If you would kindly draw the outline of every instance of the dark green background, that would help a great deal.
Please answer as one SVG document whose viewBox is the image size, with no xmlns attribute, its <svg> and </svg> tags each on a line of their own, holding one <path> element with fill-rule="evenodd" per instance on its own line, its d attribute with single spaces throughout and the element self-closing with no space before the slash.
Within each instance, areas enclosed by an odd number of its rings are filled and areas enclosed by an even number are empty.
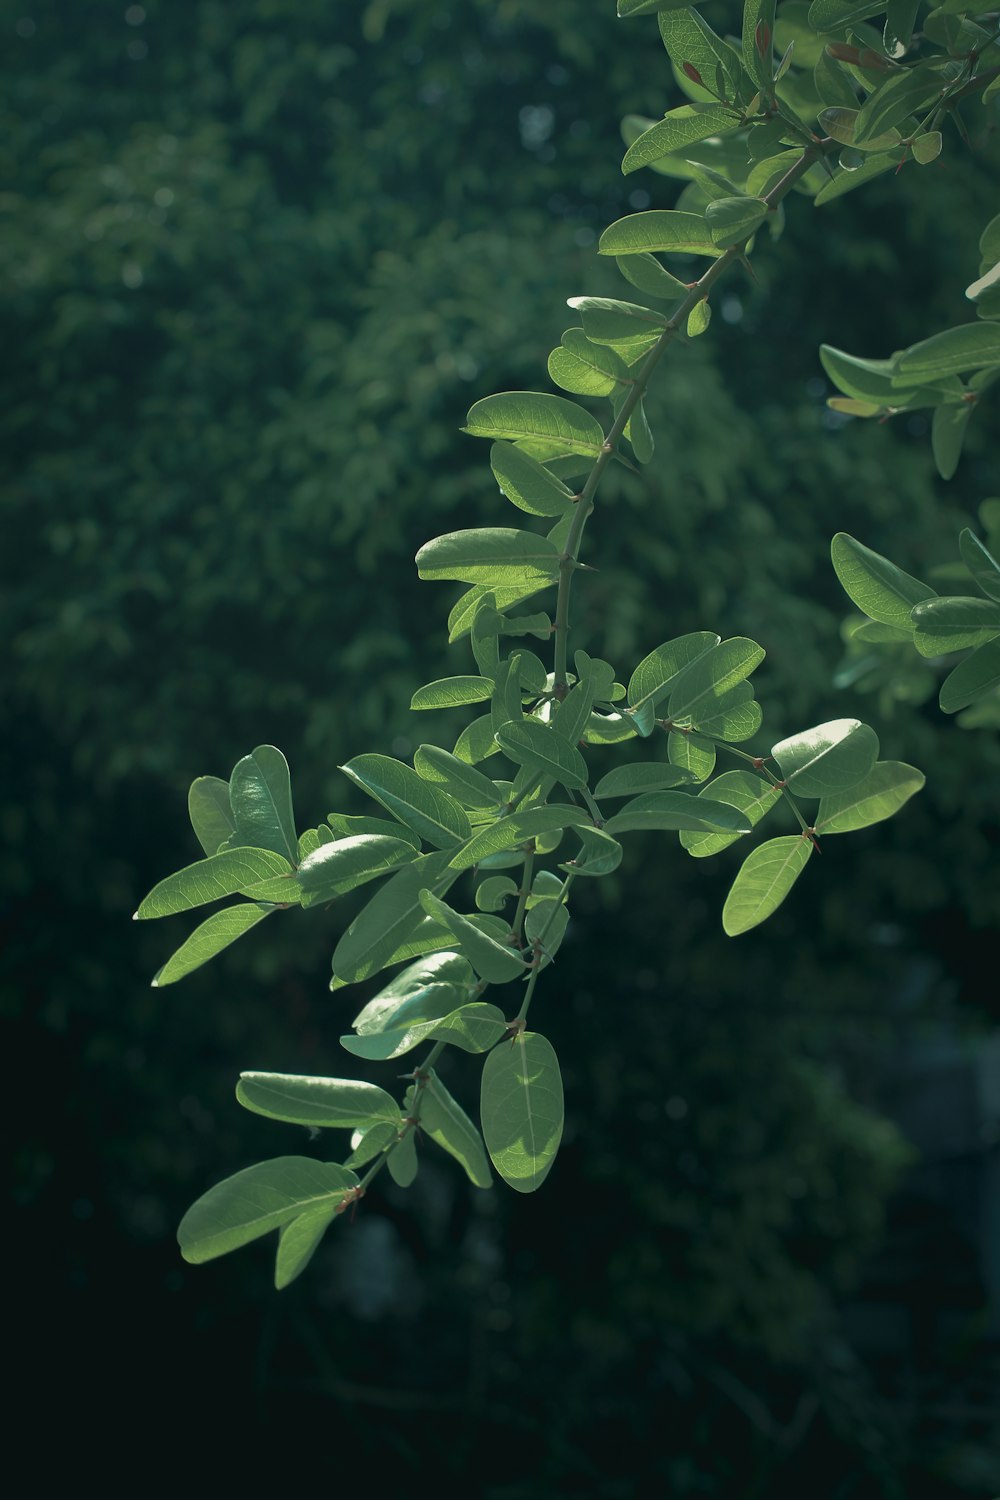
<svg viewBox="0 0 1000 1500">
<path fill-rule="evenodd" d="M 727 942 L 717 915 L 736 861 L 690 862 L 667 836 L 634 841 L 620 879 L 581 891 L 575 923 L 532 1015 L 560 1051 L 567 1088 L 567 1143 L 541 1195 L 477 1194 L 427 1145 L 417 1187 L 373 1193 L 354 1225 L 339 1223 L 303 1281 L 278 1298 L 265 1246 L 197 1270 L 179 1261 L 173 1228 L 189 1201 L 216 1179 L 261 1157 L 324 1147 L 239 1110 L 232 1089 L 240 1068 L 355 1074 L 337 1040 L 355 1010 L 327 990 L 328 956 L 346 915 L 292 913 L 174 990 L 151 991 L 147 980 L 187 929 L 128 922 L 146 889 L 199 852 L 182 814 L 187 783 L 270 741 L 288 754 L 301 826 L 356 803 L 336 765 L 361 749 L 406 756 L 430 728 L 406 707 L 420 682 L 469 668 L 465 648 L 444 646 L 449 587 L 417 583 L 411 556 L 429 535 L 471 524 L 517 524 L 489 476 L 485 447 L 458 432 L 470 402 L 494 390 L 548 387 L 544 357 L 572 321 L 567 295 L 630 295 L 594 249 L 601 228 L 630 209 L 673 203 L 669 178 L 620 175 L 619 118 L 678 103 L 652 19 L 618 24 L 611 0 L 282 0 L 143 4 L 2 3 L 3 57 L 4 549 L 3 994 L 14 1099 L 10 1298 L 25 1325 L 15 1364 L 29 1411 L 59 1414 L 50 1459 L 110 1474 L 124 1464 L 336 1484 L 357 1464 L 380 1493 L 427 1483 L 487 1500 L 588 1495 L 939 1497 L 994 1493 L 998 1322 L 986 1303 L 996 1255 L 997 1119 L 993 1054 L 979 1037 L 998 1016 L 992 957 L 1000 765 L 992 736 L 959 731 L 933 707 L 835 687 L 844 603 L 828 562 L 828 537 L 843 528 L 925 575 L 955 555 L 957 533 L 996 481 L 984 412 L 955 482 L 936 479 L 922 415 L 883 428 L 829 421 L 817 344 L 878 356 L 968 316 L 979 229 L 995 209 L 996 145 L 970 110 L 971 150 L 950 136 L 941 165 L 907 169 L 820 211 L 795 197 L 785 235 L 756 254 L 757 285 L 734 279 L 708 337 L 671 355 L 649 404 L 658 456 L 639 478 L 613 474 L 589 530 L 574 641 L 626 671 L 655 644 L 691 628 L 752 635 L 764 645 L 765 745 L 806 724 L 857 713 L 876 725 L 886 754 L 923 766 L 929 787 L 894 823 L 828 845 L 768 927 Z M 476 1067 L 458 1058 L 448 1084 L 472 1107 Z M 714 25 L 734 28 L 736 10 L 708 5 Z M 895 678 L 920 698 L 934 677 Z"/>
</svg>

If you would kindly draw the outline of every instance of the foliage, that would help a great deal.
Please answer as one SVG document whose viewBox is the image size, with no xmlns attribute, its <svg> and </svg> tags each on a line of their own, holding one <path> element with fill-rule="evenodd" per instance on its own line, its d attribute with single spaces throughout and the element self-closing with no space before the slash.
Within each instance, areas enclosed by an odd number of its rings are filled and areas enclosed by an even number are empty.
<svg viewBox="0 0 1000 1500">
<path fill-rule="evenodd" d="M 465 431 L 493 441 L 491 465 L 502 492 L 523 512 L 557 522 L 545 531 L 489 527 L 447 533 L 423 544 L 416 559 L 421 578 L 471 584 L 449 615 L 451 641 L 469 636 L 478 675 L 440 679 L 418 690 L 410 707 L 446 709 L 485 701 L 489 710 L 464 727 L 451 750 L 422 746 L 412 765 L 378 754 L 356 756 L 343 771 L 403 826 L 372 819 L 355 831 L 337 827 L 342 815 L 296 839 L 287 769 L 279 753 L 266 745 L 236 765 L 226 796 L 218 785 L 205 861 L 159 883 L 135 915 L 156 916 L 239 891 L 262 912 L 331 899 L 396 870 L 347 928 L 334 952 L 332 989 L 415 959 L 375 1000 L 388 1057 L 409 1049 L 413 1032 L 437 1039 L 397 1110 L 381 1093 L 366 1112 L 329 1120 L 356 1130 L 345 1166 L 372 1164 L 324 1191 L 285 1189 L 282 1163 L 261 1164 L 211 1190 L 186 1216 L 180 1235 L 188 1259 L 209 1258 L 281 1224 L 303 1242 L 289 1265 L 280 1248 L 276 1280 L 283 1285 L 304 1267 L 330 1221 L 356 1201 L 383 1166 L 403 1186 L 416 1175 L 412 1136 L 440 1085 L 433 1067 L 448 1043 L 487 1054 L 480 1101 L 485 1144 L 500 1176 L 523 1192 L 547 1177 L 563 1131 L 563 1088 L 552 1044 L 525 1028 L 538 977 L 553 960 L 568 923 L 567 898 L 577 876 L 611 876 L 623 858 L 619 835 L 639 829 L 677 830 L 704 856 L 747 834 L 779 802 L 790 805 L 801 831 L 768 839 L 743 860 L 723 909 L 723 926 L 732 937 L 749 931 L 778 909 L 825 833 L 861 828 L 892 815 L 923 782 L 907 764 L 878 761 L 879 737 L 856 719 L 836 720 L 782 739 L 764 756 L 733 749 L 754 736 L 763 718 L 748 679 L 765 654 L 752 640 L 700 631 L 669 640 L 644 657 L 623 685 L 608 662 L 568 648 L 571 585 L 601 480 L 624 438 L 637 464 L 650 463 L 655 446 L 643 403 L 654 370 L 681 328 L 692 338 L 707 330 L 714 286 L 734 262 L 746 262 L 756 234 L 796 188 L 823 204 L 913 156 L 922 166 L 941 153 L 940 123 L 992 78 L 979 64 L 991 38 L 963 34 L 963 21 L 921 34 L 930 49 L 906 65 L 916 15 L 891 18 L 881 40 L 856 31 L 857 7 L 813 4 L 806 23 L 827 42 L 808 71 L 796 72 L 794 35 L 775 66 L 775 6 L 746 0 L 740 53 L 696 12 L 662 2 L 618 7 L 621 14 L 654 11 L 678 81 L 693 100 L 655 124 L 630 121 L 624 172 L 647 164 L 690 180 L 675 209 L 638 212 L 610 225 L 598 244 L 631 284 L 667 308 L 603 297 L 573 297 L 582 326 L 568 330 L 547 363 L 552 380 L 572 394 L 610 399 L 613 418 L 607 430 L 580 404 L 544 392 L 510 392 L 479 400 L 469 411 Z M 1000 351 L 986 323 L 921 342 L 881 369 L 827 350 L 827 369 L 864 387 L 869 404 L 850 391 L 855 415 L 912 403 L 968 408 L 967 372 L 985 386 L 1000 367 Z M 666 754 L 626 765 L 595 784 L 582 750 L 647 737 L 664 734 Z M 160 973 L 179 978 L 225 944 L 211 917 Z M 488 987 L 522 979 L 524 996 L 513 1020 L 477 1004 Z M 463 915 L 444 900 L 461 872 L 474 870 L 476 912 Z M 656 255 L 708 258 L 710 266 L 693 282 L 669 272 Z M 553 639 L 552 670 L 519 644 L 504 655 L 504 637 Z M 464 1148 L 444 1130 L 445 1149 L 483 1154 L 476 1129 L 456 1104 Z M 547 588 L 557 588 L 554 616 L 512 612 Z M 720 749 L 745 761 L 743 777 L 711 779 Z M 553 854 L 567 831 L 578 840 L 558 874 L 535 861 Z M 509 762 L 498 780 L 468 772 L 499 753 Z M 258 918 L 244 906 L 227 917 L 237 937 Z M 342 1085 L 302 1078 L 281 1088 L 313 1093 Z M 606 818 L 595 798 L 628 795 L 623 809 Z M 281 870 L 253 866 L 254 850 L 277 854 Z M 423 956 L 431 954 L 462 976 L 443 980 Z M 261 1174 L 273 1209 L 263 1212 L 252 1174 Z M 811 820 L 802 814 L 801 798 L 820 800 Z M 519 878 L 497 882 L 496 870 L 514 867 Z"/>
</svg>

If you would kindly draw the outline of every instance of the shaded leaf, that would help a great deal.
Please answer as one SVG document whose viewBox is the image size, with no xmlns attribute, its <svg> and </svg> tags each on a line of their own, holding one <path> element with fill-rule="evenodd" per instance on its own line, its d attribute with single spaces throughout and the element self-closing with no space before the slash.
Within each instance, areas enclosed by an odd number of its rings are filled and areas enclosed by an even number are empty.
<svg viewBox="0 0 1000 1500">
<path fill-rule="evenodd" d="M 628 684 L 628 702 L 633 713 L 648 703 L 653 709 L 665 698 L 682 672 L 720 643 L 720 637 L 715 633 L 704 631 L 689 634 L 664 643 L 646 656 L 635 669 Z"/>
<path fill-rule="evenodd" d="M 336 1215 L 336 1209 L 323 1207 L 301 1215 L 281 1227 L 275 1265 L 275 1288 L 282 1291 L 305 1270 L 329 1226 Z"/>
<path fill-rule="evenodd" d="M 414 768 L 421 777 L 435 785 L 467 808 L 476 809 L 492 809 L 497 807 L 501 799 L 493 782 L 462 759 L 439 747 L 432 745 L 420 745 L 414 755 Z"/>
<path fill-rule="evenodd" d="M 453 884 L 456 874 L 447 868 L 447 855 L 432 854 L 421 857 L 397 871 L 376 893 L 342 935 L 333 956 L 333 972 L 340 983 L 355 982 L 375 973 L 398 956 L 424 921 L 425 914 L 419 900 L 420 890 L 432 886 L 441 895 Z"/>
<path fill-rule="evenodd" d="M 501 491 L 515 506 L 530 514 L 549 516 L 563 516 L 573 505 L 573 493 L 553 474 L 538 461 L 509 442 L 496 442 L 491 449 L 490 457 L 491 467 Z"/>
<path fill-rule="evenodd" d="M 498 1007 L 482 1002 L 470 1002 L 445 1012 L 441 1017 L 416 1020 L 409 1009 L 399 1008 L 398 1024 L 357 1035 L 347 1034 L 340 1037 L 341 1046 L 354 1055 L 371 1060 L 388 1060 L 404 1055 L 425 1041 L 443 1040 L 465 1052 L 477 1053 L 486 1051 L 500 1040 L 506 1029 L 506 1020 Z"/>
<path fill-rule="evenodd" d="M 730 805 L 682 792 L 665 791 L 642 794 L 636 797 L 605 822 L 605 831 L 613 836 L 631 830 L 691 830 L 748 833 L 751 827 L 749 820 L 741 811 Z"/>
<path fill-rule="evenodd" d="M 483 1189 L 492 1188 L 492 1181 L 483 1141 L 479 1130 L 432 1069 L 420 1100 L 420 1126 L 432 1140 L 461 1164 L 473 1185 Z"/>
<path fill-rule="evenodd" d="M 359 835 L 322 845 L 302 862 L 296 876 L 302 895 L 302 905 L 307 908 L 329 901 L 387 873 L 398 866 L 413 860 L 418 852 L 408 840 L 380 835 Z"/>
<path fill-rule="evenodd" d="M 961 557 L 981 592 L 994 601 L 1000 601 L 1000 565 L 990 552 L 969 529 L 965 527 L 959 537 Z"/>
<path fill-rule="evenodd" d="M 692 779 L 689 771 L 665 762 L 633 762 L 620 765 L 604 775 L 594 788 L 594 796 L 598 799 L 633 795 L 646 792 L 666 790 L 688 782 Z"/>
<path fill-rule="evenodd" d="M 730 771 L 722 774 L 699 792 L 698 796 L 729 804 L 744 814 L 752 829 L 777 804 L 781 796 L 780 789 L 762 777 L 746 771 Z M 680 836 L 680 844 L 694 857 L 701 858 L 711 856 L 727 847 L 742 835 L 731 833 L 715 833 L 683 831 Z"/>
<path fill-rule="evenodd" d="M 967 658 L 958 664 L 943 682 L 939 696 L 940 708 L 947 713 L 955 713 L 994 690 L 1000 683 L 1000 640 L 991 640 L 980 646 Z"/>
<path fill-rule="evenodd" d="M 738 196 L 717 198 L 706 206 L 705 216 L 712 242 L 718 250 L 742 243 L 750 237 L 763 222 L 769 212 L 768 205 L 758 198 Z"/>
<path fill-rule="evenodd" d="M 543 834 L 574 826 L 590 824 L 593 820 L 585 809 L 573 805 L 548 804 L 514 812 L 475 834 L 464 847 L 452 856 L 450 868 L 459 871 L 469 868 L 490 856 L 525 844 Z"/>
<path fill-rule="evenodd" d="M 457 913 L 431 891 L 426 890 L 421 893 L 420 898 L 424 911 L 437 923 L 451 932 L 460 951 L 481 977 L 489 983 L 501 984 L 518 976 L 526 970 L 524 963 L 517 951 L 482 929 L 480 925 L 490 919 L 482 918 L 477 921 Z M 505 930 L 501 922 L 499 928 Z"/>
<path fill-rule="evenodd" d="M 1000 633 L 1000 602 L 974 597 L 958 596 L 931 599 L 915 606 L 912 612 L 913 642 L 920 654 L 927 657 L 936 657 L 950 652 L 978 646 Z"/>
<path fill-rule="evenodd" d="M 913 606 L 936 595 L 933 589 L 900 569 L 886 558 L 863 545 L 844 532 L 834 535 L 831 545 L 831 556 L 837 576 L 846 593 L 862 612 L 878 622 L 907 630 L 911 628 L 910 614 Z"/>
<path fill-rule="evenodd" d="M 570 744 L 552 727 L 533 719 L 526 719 L 519 723 L 507 723 L 497 733 L 496 738 L 504 753 L 517 764 L 527 766 L 551 777 L 570 790 L 582 788 L 587 782 L 587 767 L 583 757 L 574 745 Z"/>
<path fill-rule="evenodd" d="M 297 850 L 288 766 L 283 754 L 273 746 L 263 744 L 238 762 L 232 773 L 229 788 L 234 830 L 228 841 L 228 847 L 257 847 L 278 853 L 294 864 Z"/>
<path fill-rule="evenodd" d="M 590 877 L 602 877 L 611 873 L 619 867 L 623 854 L 622 845 L 603 829 L 581 826 L 574 830 L 582 846 L 575 857 L 561 866 L 563 870 Z"/>
</svg>

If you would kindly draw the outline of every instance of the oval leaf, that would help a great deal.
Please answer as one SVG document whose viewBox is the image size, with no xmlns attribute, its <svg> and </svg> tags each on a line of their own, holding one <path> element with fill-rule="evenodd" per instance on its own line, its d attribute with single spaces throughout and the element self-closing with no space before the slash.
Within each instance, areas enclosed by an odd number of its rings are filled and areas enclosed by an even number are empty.
<svg viewBox="0 0 1000 1500">
<path fill-rule="evenodd" d="M 524 587 L 531 586 L 532 593 L 558 579 L 560 552 L 549 539 L 530 532 L 509 528 L 476 528 L 441 535 L 424 544 L 415 556 L 421 579 L 461 581 L 466 583 Z"/>
<path fill-rule="evenodd" d="M 722 921 L 725 932 L 731 936 L 742 934 L 766 920 L 784 900 L 808 861 L 813 849 L 811 840 L 801 835 L 788 835 L 771 840 L 758 847 L 747 857 L 738 873 L 725 902 Z"/>
<path fill-rule="evenodd" d="M 523 440 L 542 440 L 552 448 L 552 456 L 576 454 L 596 458 L 604 441 L 603 429 L 594 417 L 577 404 L 551 394 L 531 392 L 506 392 L 484 398 L 474 404 L 467 415 L 467 423 L 463 430 L 473 435 L 492 439 Z"/>
<path fill-rule="evenodd" d="M 489 1054 L 483 1071 L 481 1105 L 483 1134 L 493 1165 L 509 1186 L 522 1193 L 533 1192 L 541 1185 L 553 1164 L 562 1135 L 564 1114 L 562 1082 L 556 1053 L 547 1039 L 537 1033 L 521 1032 L 511 1044 L 502 1043 Z"/>
<path fill-rule="evenodd" d="M 311 1127 L 359 1128 L 381 1121 L 393 1122 L 399 1119 L 399 1107 L 389 1094 L 375 1085 L 352 1080 L 250 1071 L 241 1073 L 236 1092 L 237 1099 L 248 1110 L 275 1120 Z"/>
<path fill-rule="evenodd" d="M 771 755 L 779 766 L 783 779 L 796 794 L 809 797 L 820 797 L 849 788 L 868 775 L 877 758 L 879 743 L 874 730 L 854 719 L 841 719 L 828 722 L 785 739 L 771 748 Z"/>
<path fill-rule="evenodd" d="M 218 1184 L 196 1202 L 184 1216 L 177 1232 L 183 1258 L 196 1265 L 225 1254 L 302 1215 L 332 1208 L 335 1213 L 358 1183 L 357 1175 L 342 1166 L 291 1155 L 256 1164 Z"/>
<path fill-rule="evenodd" d="M 862 781 L 847 791 L 821 799 L 815 823 L 816 831 L 824 835 L 848 832 L 869 826 L 889 818 L 923 787 L 925 778 L 922 772 L 904 763 L 890 761 L 877 763 Z"/>
</svg>

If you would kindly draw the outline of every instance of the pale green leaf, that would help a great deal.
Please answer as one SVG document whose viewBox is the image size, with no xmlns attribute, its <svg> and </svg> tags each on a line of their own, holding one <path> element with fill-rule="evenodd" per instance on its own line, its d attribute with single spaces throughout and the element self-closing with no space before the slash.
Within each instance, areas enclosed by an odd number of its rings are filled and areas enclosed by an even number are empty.
<svg viewBox="0 0 1000 1500">
<path fill-rule="evenodd" d="M 501 984 L 525 972 L 525 965 L 518 952 L 483 930 L 480 924 L 491 920 L 487 918 L 472 919 L 457 913 L 431 891 L 425 890 L 419 896 L 425 913 L 435 922 L 451 932 L 462 955 L 467 958 L 481 978 L 490 983 Z"/>
<path fill-rule="evenodd" d="M 229 946 L 277 908 L 248 903 L 229 907 L 212 915 L 197 928 L 175 952 L 155 976 L 152 982 L 153 987 L 162 987 L 176 982 L 201 966 Z"/>
<path fill-rule="evenodd" d="M 412 768 L 390 757 L 374 754 L 365 754 L 354 758 L 340 768 L 349 779 L 370 795 L 405 825 L 437 848 L 447 848 L 468 838 L 471 831 L 467 813 L 453 798 L 426 781 Z"/>
<path fill-rule="evenodd" d="M 935 591 L 919 580 L 904 572 L 886 558 L 863 545 L 844 532 L 834 535 L 831 545 L 831 556 L 837 576 L 846 593 L 862 612 L 878 622 L 906 630 L 911 628 L 910 612 L 915 605 L 935 596 Z"/>
<path fill-rule="evenodd" d="M 570 328 L 562 334 L 561 345 L 549 354 L 548 369 L 551 379 L 563 388 L 574 393 L 595 396 L 607 396 L 619 388 L 624 389 L 632 383 L 627 366 L 618 354 L 608 345 L 594 343 L 587 338 L 582 328 Z"/>
<path fill-rule="evenodd" d="M 666 762 L 633 762 L 620 765 L 604 775 L 594 788 L 594 795 L 597 800 L 665 790 L 679 786 L 692 780 L 690 772 Z"/>
<path fill-rule="evenodd" d="M 717 644 L 697 656 L 679 675 L 671 688 L 667 711 L 670 720 L 687 720 L 702 728 L 701 720 L 711 718 L 731 690 L 744 681 L 764 659 L 765 652 L 756 642 L 744 637 L 733 637 Z"/>
<path fill-rule="evenodd" d="M 527 766 L 551 777 L 569 790 L 579 789 L 587 784 L 587 767 L 583 757 L 575 746 L 569 743 L 551 726 L 530 718 L 518 723 L 507 723 L 497 731 L 496 738 L 503 752 L 517 764 Z"/>
<path fill-rule="evenodd" d="M 764 221 L 769 211 L 767 204 L 758 198 L 739 196 L 715 199 L 706 206 L 705 216 L 712 242 L 718 251 L 746 241 Z"/>
<path fill-rule="evenodd" d="M 589 824 L 592 820 L 585 809 L 571 805 L 549 804 L 511 813 L 474 835 L 465 846 L 452 856 L 450 868 L 459 871 L 469 868 L 492 855 L 526 844 L 540 835 L 578 825 Z"/>
<path fill-rule="evenodd" d="M 790 790 L 801 796 L 820 797 L 849 788 L 868 775 L 877 758 L 879 746 L 877 735 L 870 727 L 854 719 L 840 719 L 825 723 L 785 739 L 773 746 L 770 752 Z"/>
<path fill-rule="evenodd" d="M 460 675 L 434 681 L 419 688 L 411 697 L 410 710 L 425 710 L 449 708 L 488 701 L 492 693 L 493 683 L 489 678 L 471 675 Z"/>
<path fill-rule="evenodd" d="M 628 702 L 633 713 L 647 704 L 654 708 L 669 694 L 671 688 L 682 673 L 702 656 L 720 643 L 720 637 L 715 633 L 704 631 L 689 634 L 664 643 L 644 658 L 633 672 L 628 685 Z"/>
<path fill-rule="evenodd" d="M 981 321 L 949 329 L 904 350 L 897 357 L 895 383 L 902 387 L 921 384 L 950 375 L 959 375 L 984 368 L 1000 366 L 1000 325 Z"/>
<path fill-rule="evenodd" d="M 422 889 L 432 887 L 442 895 L 458 877 L 447 866 L 447 855 L 431 853 L 396 871 L 387 883 L 380 888 L 342 935 L 333 956 L 333 972 L 340 983 L 356 982 L 367 977 L 402 955 L 399 951 L 412 941 L 417 930 L 426 920 L 419 898 Z"/>
<path fill-rule="evenodd" d="M 673 210 L 649 210 L 627 216 L 610 225 L 600 237 L 598 248 L 600 254 L 620 256 L 643 253 L 665 253 L 694 254 L 713 257 L 719 255 L 719 250 L 702 215 Z"/>
<path fill-rule="evenodd" d="M 241 1073 L 236 1092 L 237 1099 L 246 1109 L 271 1119 L 311 1127 L 360 1128 L 379 1121 L 395 1122 L 399 1116 L 398 1105 L 387 1092 L 373 1084 L 345 1079 L 249 1071 Z"/>
<path fill-rule="evenodd" d="M 303 861 L 296 876 L 302 895 L 302 905 L 307 908 L 327 902 L 389 872 L 395 868 L 416 858 L 417 852 L 408 840 L 382 835 L 362 834 L 323 845 Z"/>
<path fill-rule="evenodd" d="M 500 799 L 493 782 L 462 759 L 439 747 L 432 745 L 420 745 L 414 755 L 414 767 L 418 774 L 467 808 L 474 809 L 492 809 L 498 806 Z"/>
<path fill-rule="evenodd" d="M 333 841 L 365 835 L 385 836 L 409 842 L 414 850 L 419 854 L 421 841 L 417 834 L 396 821 L 372 816 L 349 815 L 331 811 L 327 816 L 330 837 L 325 837 L 323 828 L 319 830 L 322 843 L 327 844 Z"/>
<path fill-rule="evenodd" d="M 572 509 L 573 493 L 550 470 L 529 455 L 509 442 L 496 442 L 491 449 L 490 457 L 491 467 L 501 491 L 515 506 L 530 514 L 549 516 L 560 516 Z"/>
<path fill-rule="evenodd" d="M 728 936 L 740 935 L 758 925 L 773 913 L 786 897 L 807 863 L 814 847 L 810 839 L 802 835 L 787 835 L 767 841 L 752 851 L 743 863 L 729 892 L 723 910 L 723 927 Z"/>
<path fill-rule="evenodd" d="M 615 836 L 630 830 L 692 830 L 716 832 L 748 833 L 751 828 L 748 818 L 738 809 L 730 805 L 682 792 L 665 791 L 642 794 L 636 797 L 605 822 L 605 832 Z"/>
<path fill-rule="evenodd" d="M 288 766 L 283 754 L 273 746 L 263 744 L 238 762 L 232 773 L 229 788 L 234 830 L 228 841 L 228 847 L 255 847 L 276 852 L 294 864 L 297 848 Z"/>
<path fill-rule="evenodd" d="M 460 1163 L 473 1185 L 483 1189 L 492 1188 L 492 1182 L 485 1150 L 480 1132 L 432 1069 L 420 1097 L 419 1112 L 420 1127 L 431 1139 Z"/>
<path fill-rule="evenodd" d="M 340 1038 L 341 1045 L 351 1054 L 370 1060 L 389 1060 L 404 1055 L 423 1042 L 442 1040 L 466 1052 L 475 1053 L 486 1051 L 498 1042 L 505 1032 L 507 1024 L 502 1012 L 495 1006 L 482 1002 L 468 1002 L 439 1016 L 418 1020 L 408 1006 L 399 1008 L 398 1015 L 393 1017 L 394 1024 L 377 1031 L 367 1031 L 358 1035 L 347 1034 Z M 449 987 L 439 986 L 442 991 Z"/>
<path fill-rule="evenodd" d="M 134 915 L 135 919 L 152 919 L 179 913 L 237 893 L 253 894 L 256 887 L 269 893 L 255 898 L 272 902 L 297 900 L 294 872 L 286 857 L 261 847 L 247 847 L 222 851 L 181 870 L 159 882 L 143 900 Z M 270 892 L 287 888 L 287 895 L 276 895 Z"/>
<path fill-rule="evenodd" d="M 549 1041 L 537 1033 L 520 1032 L 511 1044 L 502 1043 L 489 1054 L 483 1071 L 481 1105 L 483 1134 L 489 1154 L 499 1175 L 515 1190 L 526 1194 L 537 1189 L 550 1171 L 562 1136 L 564 1107 L 562 1083 L 557 1057 Z"/>
<path fill-rule="evenodd" d="M 281 1227 L 275 1265 L 275 1288 L 282 1291 L 305 1270 L 330 1224 L 336 1216 L 336 1208 L 323 1207 L 301 1215 Z"/>
<path fill-rule="evenodd" d="M 508 585 L 531 586 L 532 593 L 556 581 L 559 573 L 559 552 L 549 539 L 530 532 L 509 528 L 476 528 L 441 535 L 424 544 L 416 555 L 419 576 L 424 579 L 487 584 L 491 587 Z"/>
<path fill-rule="evenodd" d="M 541 440 L 552 449 L 550 456 L 574 454 L 597 458 L 604 440 L 604 433 L 596 419 L 577 404 L 552 394 L 531 392 L 508 392 L 482 398 L 470 409 L 464 431 L 476 436 L 512 440 Z"/>
<path fill-rule="evenodd" d="M 704 781 L 715 769 L 717 754 L 714 743 L 693 732 L 687 731 L 671 731 L 668 736 L 667 748 L 668 760 L 671 764 L 686 772 L 690 780 L 697 782 Z"/>
<path fill-rule="evenodd" d="M 205 776 L 197 778 L 190 786 L 188 798 L 188 812 L 193 829 L 207 857 L 215 854 L 236 830 L 231 808 L 228 783 L 217 777 Z"/>
<path fill-rule="evenodd" d="M 980 645 L 1000 634 L 1000 604 L 992 600 L 966 596 L 933 598 L 915 606 L 912 612 L 913 642 L 920 655 L 934 657 Z"/>
<path fill-rule="evenodd" d="M 743 813 L 752 828 L 777 804 L 781 796 L 780 788 L 751 772 L 737 770 L 723 773 L 700 791 L 698 796 L 729 804 Z M 699 858 L 711 856 L 732 844 L 741 834 L 682 831 L 679 843 L 694 857 Z"/>
<path fill-rule="evenodd" d="M 628 361 L 632 361 L 655 344 L 666 326 L 667 320 L 664 315 L 644 306 L 616 299 L 592 297 L 576 297 L 568 299 L 568 305 L 580 313 L 585 334 L 591 341 L 610 345 L 618 349 Z"/>
<path fill-rule="evenodd" d="M 924 784 L 925 778 L 922 772 L 904 763 L 889 761 L 877 763 L 863 780 L 848 790 L 821 799 L 815 822 L 816 831 L 823 835 L 849 832 L 883 821 L 899 810 Z"/>
<path fill-rule="evenodd" d="M 622 163 L 622 172 L 626 175 L 636 170 L 701 140 L 739 128 L 739 117 L 736 111 L 714 104 L 688 104 L 669 111 L 663 119 L 642 134 L 628 149 Z"/>
<path fill-rule="evenodd" d="M 209 1190 L 185 1213 L 178 1230 L 178 1240 L 184 1260 L 197 1265 L 234 1250 L 304 1214 L 331 1208 L 335 1213 L 358 1183 L 357 1175 L 342 1166 L 291 1155 L 252 1165 Z"/>
<path fill-rule="evenodd" d="M 603 829 L 580 826 L 575 831 L 582 847 L 575 857 L 561 866 L 563 870 L 590 877 L 603 877 L 617 869 L 623 856 L 621 844 Z"/>
</svg>

